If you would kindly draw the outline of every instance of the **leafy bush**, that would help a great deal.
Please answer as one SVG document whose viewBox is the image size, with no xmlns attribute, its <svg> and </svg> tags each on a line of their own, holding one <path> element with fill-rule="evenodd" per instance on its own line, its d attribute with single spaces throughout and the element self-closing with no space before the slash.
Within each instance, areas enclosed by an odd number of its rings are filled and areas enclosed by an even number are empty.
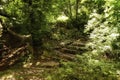
<svg viewBox="0 0 120 80">
<path fill-rule="evenodd" d="M 81 56 L 82 55 L 77 55 L 77 57 L 75 61 L 73 62 L 61 62 L 61 67 L 59 68 L 53 73 L 47 77 L 47 80 L 96 80 L 94 79 L 99 80 L 117 80 L 117 66 L 120 64 L 115 65 L 117 64 L 113 62 L 107 62 L 107 61 L 94 58 L 93 59 L 91 55 L 90 57 L 90 53 L 85 53 L 85 54 Z"/>
<path fill-rule="evenodd" d="M 101 14 L 99 14 L 95 8 L 93 11 L 94 12 L 90 14 L 88 22 L 86 26 L 85 32 L 88 33 L 90 40 L 90 41 L 86 46 L 92 50 L 94 51 L 92 52 L 97 51 L 97 53 L 106 53 L 106 52 L 111 55 L 114 55 L 114 52 L 115 48 L 113 48 L 113 44 L 115 47 L 116 43 L 119 44 L 118 42 L 119 34 L 120 36 L 119 32 L 119 28 L 118 26 L 119 22 L 117 22 L 116 17 L 114 14 L 116 13 L 114 9 L 117 6 L 113 6 L 115 5 L 114 1 L 111 0 L 111 1 L 106 2 L 103 7 L 104 7 L 104 12 Z"/>
</svg>

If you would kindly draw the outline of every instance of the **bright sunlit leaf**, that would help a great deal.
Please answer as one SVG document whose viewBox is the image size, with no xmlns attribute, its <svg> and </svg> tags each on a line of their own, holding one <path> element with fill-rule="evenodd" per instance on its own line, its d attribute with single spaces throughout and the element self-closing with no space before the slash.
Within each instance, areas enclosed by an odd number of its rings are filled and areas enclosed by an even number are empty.
<svg viewBox="0 0 120 80">
<path fill-rule="evenodd" d="M 59 21 L 65 21 L 69 19 L 67 16 L 63 15 L 60 16 L 56 19 Z"/>
</svg>

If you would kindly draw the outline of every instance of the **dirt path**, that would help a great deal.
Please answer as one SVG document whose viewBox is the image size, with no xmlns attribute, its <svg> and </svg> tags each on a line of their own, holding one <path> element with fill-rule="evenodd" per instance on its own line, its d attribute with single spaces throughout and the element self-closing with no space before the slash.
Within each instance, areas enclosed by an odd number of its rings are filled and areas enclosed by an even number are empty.
<svg viewBox="0 0 120 80">
<path fill-rule="evenodd" d="M 51 54 L 48 52 L 50 51 L 45 51 L 43 55 L 42 54 L 41 58 L 31 63 L 27 63 L 22 66 L 24 67 L 19 67 L 18 65 L 13 67 L 8 70 L 1 72 L 0 75 L 1 75 L 0 80 L 47 80 L 46 76 L 45 78 L 46 74 L 49 74 L 54 71 L 61 66 L 61 61 L 66 61 L 64 62 L 70 61 L 74 61 L 75 57 L 76 59 L 76 54 L 81 54 L 88 49 L 85 48 L 85 42 L 84 42 L 79 39 L 80 40 L 75 40 L 74 42 L 70 40 L 63 41 L 58 44 L 58 45 L 54 47 L 52 51 L 52 55 L 47 55 L 49 54 L 45 55 L 47 53 Z"/>
</svg>

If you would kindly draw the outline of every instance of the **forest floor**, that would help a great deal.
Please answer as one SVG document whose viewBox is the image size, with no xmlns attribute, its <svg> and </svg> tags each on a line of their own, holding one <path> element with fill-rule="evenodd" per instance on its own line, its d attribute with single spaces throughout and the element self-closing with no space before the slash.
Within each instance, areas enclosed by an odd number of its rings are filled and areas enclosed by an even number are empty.
<svg viewBox="0 0 120 80">
<path fill-rule="evenodd" d="M 75 58 L 76 60 L 76 55 L 82 55 L 83 53 L 88 51 L 86 47 L 85 48 L 85 44 L 86 44 L 88 39 L 86 39 L 83 37 L 79 38 L 69 38 L 56 41 L 51 41 L 45 42 L 45 46 L 47 46 L 51 49 L 47 49 L 43 50 L 42 55 L 38 56 L 39 57 L 31 62 L 22 63 L 15 65 L 14 65 L 8 69 L 6 70 L 1 71 L 0 74 L 0 80 L 53 80 L 50 77 L 51 74 L 53 74 L 53 75 L 57 73 L 59 68 L 61 68 L 62 64 L 62 62 L 74 62 Z M 119 73 L 118 78 L 118 80 L 120 80 L 120 72 L 117 73 Z M 80 79 L 76 79 L 74 80 L 78 80 Z M 106 65 L 108 64 L 106 63 L 105 63 Z M 58 80 L 60 80 L 59 78 Z M 70 80 L 72 80 L 71 78 Z M 84 80 L 86 80 L 85 78 Z M 90 80 L 92 80 L 91 78 Z M 99 80 L 98 78 L 97 80 Z M 105 80 L 104 78 L 103 80 Z M 112 80 L 111 78 L 110 80 Z M 22 65 L 24 66 L 21 66 Z"/>
<path fill-rule="evenodd" d="M 53 44 L 54 46 L 51 50 L 47 50 L 43 51 L 43 54 L 36 60 L 35 60 L 32 62 L 27 63 L 23 65 L 23 67 L 18 64 L 19 65 L 15 65 L 10 68 L 10 69 L 0 72 L 0 80 L 48 80 L 45 76 L 50 74 L 50 73 L 54 72 L 61 66 L 61 62 L 65 62 L 72 61 L 75 59 L 77 53 L 78 54 L 82 54 L 85 50 L 86 52 L 85 46 L 85 42 L 87 41 L 80 39 L 69 40 L 71 39 L 62 41 L 56 43 L 56 44 L 57 45 Z"/>
</svg>

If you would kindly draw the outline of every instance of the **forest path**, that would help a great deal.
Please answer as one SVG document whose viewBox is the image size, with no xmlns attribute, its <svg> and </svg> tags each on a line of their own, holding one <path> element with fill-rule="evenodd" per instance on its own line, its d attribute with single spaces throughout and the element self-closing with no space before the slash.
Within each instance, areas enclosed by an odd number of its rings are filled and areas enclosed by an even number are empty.
<svg viewBox="0 0 120 80">
<path fill-rule="evenodd" d="M 76 59 L 76 54 L 81 54 L 88 49 L 85 48 L 85 45 L 86 41 L 79 39 L 77 40 L 65 40 L 58 43 L 57 42 L 57 46 L 53 46 L 55 47 L 51 50 L 53 51 L 48 52 L 50 51 L 44 51 L 44 53 L 41 57 L 41 58 L 33 62 L 33 65 L 32 63 L 28 63 L 24 65 L 23 65 L 22 69 L 21 66 L 19 69 L 19 66 L 15 66 L 6 71 L 4 71 L 1 73 L 2 77 L 1 75 L 0 80 L 47 80 L 47 78 L 43 77 L 47 74 L 51 74 L 50 73 L 57 70 L 61 65 L 61 61 L 64 62 L 70 61 L 74 61 L 75 57 Z M 51 53 L 53 54 L 50 54 Z M 48 55 L 49 54 L 51 55 Z"/>
</svg>

